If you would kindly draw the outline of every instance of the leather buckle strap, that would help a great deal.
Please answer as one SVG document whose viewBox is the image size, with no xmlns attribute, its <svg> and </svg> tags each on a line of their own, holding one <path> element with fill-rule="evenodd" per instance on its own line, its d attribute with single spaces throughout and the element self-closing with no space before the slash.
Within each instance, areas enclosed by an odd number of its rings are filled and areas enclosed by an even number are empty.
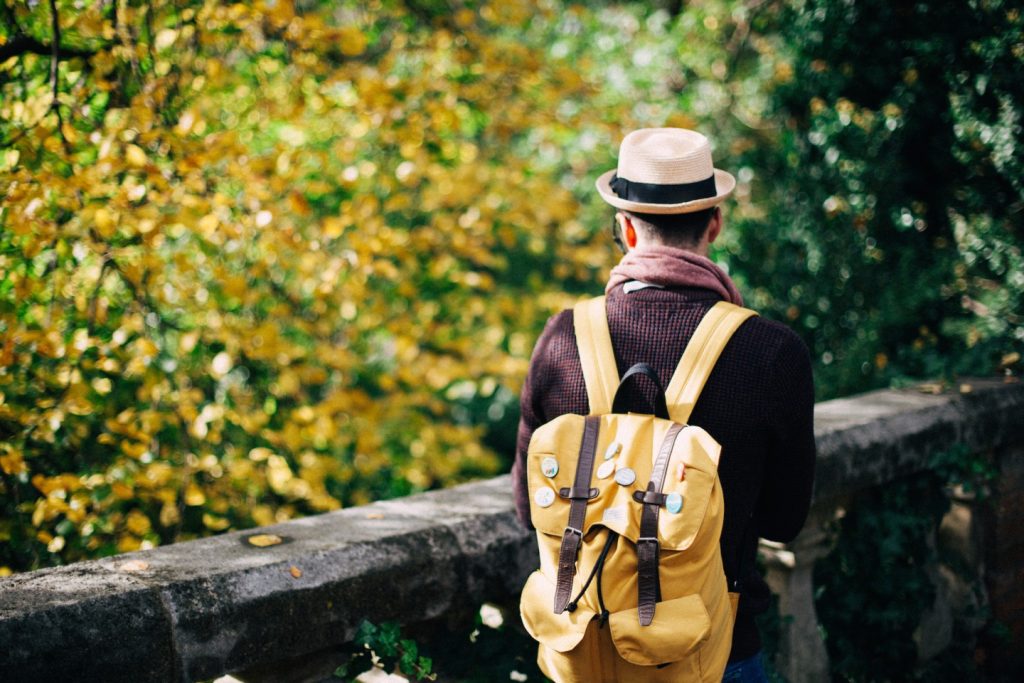
<svg viewBox="0 0 1024 683">
<path fill-rule="evenodd" d="M 599 489 L 595 488 L 588 488 L 578 489 L 575 487 L 563 487 L 559 489 L 559 497 L 572 500 L 587 500 L 595 498 L 599 493 Z"/>
<path fill-rule="evenodd" d="M 638 612 L 640 624 L 646 626 L 653 622 L 657 602 L 660 598 L 658 524 L 660 508 L 666 497 L 661 493 L 664 483 L 669 461 L 677 438 L 683 429 L 683 425 L 675 423 L 668 429 L 652 469 L 651 479 L 645 492 L 635 492 L 634 499 L 643 504 L 640 526 L 640 536 L 637 543 L 638 581 Z"/>
<path fill-rule="evenodd" d="M 640 537 L 636 545 L 638 565 L 638 605 L 639 621 L 642 626 L 648 626 L 653 620 L 656 604 L 660 598 L 660 583 L 658 573 L 659 543 L 656 537 Z"/>
<path fill-rule="evenodd" d="M 596 454 L 600 422 L 600 417 L 588 416 L 585 421 L 573 486 L 568 493 L 580 493 L 585 491 L 587 495 L 570 495 L 569 519 L 562 540 L 560 548 L 554 600 L 554 613 L 559 614 L 565 610 L 570 600 L 577 556 L 582 539 L 585 519 L 586 506 L 592 496 L 589 495 L 593 465 Z"/>
<path fill-rule="evenodd" d="M 663 493 L 649 490 L 643 491 L 633 491 L 633 497 L 634 501 L 644 504 L 663 506 L 667 497 L 667 495 Z"/>
<path fill-rule="evenodd" d="M 675 423 L 670 427 L 665 436 L 658 454 L 652 467 L 651 480 L 647 488 L 648 492 L 653 492 L 660 493 L 663 487 L 667 472 L 668 464 L 677 438 L 686 425 Z"/>
<path fill-rule="evenodd" d="M 572 578 L 575 573 L 575 560 L 582 540 L 583 530 L 568 525 L 564 531 L 559 553 L 557 580 L 557 589 L 561 589 L 563 585 L 563 577 L 568 577 L 568 589 L 571 594 Z M 565 610 L 569 600 L 560 606 L 558 594 L 556 589 L 555 602 L 555 614 Z"/>
</svg>

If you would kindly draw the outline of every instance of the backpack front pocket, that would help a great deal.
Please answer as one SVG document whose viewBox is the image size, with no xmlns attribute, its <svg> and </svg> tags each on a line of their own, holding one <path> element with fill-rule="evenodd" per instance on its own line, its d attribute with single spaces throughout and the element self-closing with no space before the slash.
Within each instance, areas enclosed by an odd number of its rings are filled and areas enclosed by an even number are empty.
<svg viewBox="0 0 1024 683">
<path fill-rule="evenodd" d="M 555 584 L 538 570 L 531 574 L 522 592 L 520 607 L 522 621 L 526 629 L 533 638 L 556 652 L 564 653 L 573 650 L 583 638 L 588 625 L 596 613 L 582 606 L 571 612 L 554 613 L 552 607 L 555 590 Z"/>
<path fill-rule="evenodd" d="M 637 608 L 611 613 L 609 621 L 612 639 L 620 656 L 632 664 L 650 666 L 678 661 L 695 651 L 709 636 L 711 625 L 709 614 L 700 594 L 692 594 L 680 598 L 658 602 L 654 619 L 649 626 L 640 626 Z"/>
</svg>

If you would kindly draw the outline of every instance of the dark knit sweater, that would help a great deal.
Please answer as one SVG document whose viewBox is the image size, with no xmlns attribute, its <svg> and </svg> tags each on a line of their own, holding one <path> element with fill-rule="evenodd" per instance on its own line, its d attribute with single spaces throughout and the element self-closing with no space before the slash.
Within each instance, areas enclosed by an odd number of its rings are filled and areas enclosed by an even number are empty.
<svg viewBox="0 0 1024 683">
<path fill-rule="evenodd" d="M 798 336 L 782 324 L 756 316 L 743 323 L 723 351 L 691 415 L 690 423 L 706 429 L 722 446 L 719 468 L 726 508 L 721 544 L 728 582 L 746 573 L 730 661 L 738 661 L 754 655 L 761 647 L 755 622 L 752 596 L 766 589 L 755 567 L 757 536 L 781 542 L 792 540 L 800 530 L 808 512 L 814 473 L 813 384 L 808 350 Z M 707 290 L 687 288 L 643 289 L 625 295 L 620 285 L 608 293 L 607 310 L 610 332 L 620 375 L 636 362 L 650 363 L 666 386 L 700 319 L 719 298 Z M 533 430 L 564 413 L 588 414 L 588 401 L 574 333 L 572 310 L 551 317 L 536 345 L 521 397 L 521 416 L 513 474 L 515 504 L 520 521 L 531 529 L 525 460 Z M 641 379 L 627 386 L 634 408 L 649 406 L 654 391 L 649 382 Z"/>
</svg>

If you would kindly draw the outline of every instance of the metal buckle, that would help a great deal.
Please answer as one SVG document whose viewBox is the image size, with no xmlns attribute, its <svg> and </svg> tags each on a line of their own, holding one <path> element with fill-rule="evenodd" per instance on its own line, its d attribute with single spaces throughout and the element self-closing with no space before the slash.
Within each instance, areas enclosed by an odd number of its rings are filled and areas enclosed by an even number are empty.
<svg viewBox="0 0 1024 683">
<path fill-rule="evenodd" d="M 563 536 L 564 536 L 571 532 L 576 534 L 582 538 L 583 534 L 582 530 L 569 526 L 567 526 L 564 531 Z"/>
</svg>

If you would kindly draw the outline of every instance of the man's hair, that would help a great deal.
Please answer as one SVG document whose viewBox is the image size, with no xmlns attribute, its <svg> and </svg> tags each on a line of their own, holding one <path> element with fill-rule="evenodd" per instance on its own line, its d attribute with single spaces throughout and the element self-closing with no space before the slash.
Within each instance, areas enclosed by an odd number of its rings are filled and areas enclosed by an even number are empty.
<svg viewBox="0 0 1024 683">
<path fill-rule="evenodd" d="M 717 208 L 716 206 L 696 212 L 677 214 L 653 214 L 622 211 L 631 218 L 635 228 L 649 238 L 666 245 L 680 247 L 692 247 L 698 244 L 709 226 L 712 217 Z"/>
</svg>

